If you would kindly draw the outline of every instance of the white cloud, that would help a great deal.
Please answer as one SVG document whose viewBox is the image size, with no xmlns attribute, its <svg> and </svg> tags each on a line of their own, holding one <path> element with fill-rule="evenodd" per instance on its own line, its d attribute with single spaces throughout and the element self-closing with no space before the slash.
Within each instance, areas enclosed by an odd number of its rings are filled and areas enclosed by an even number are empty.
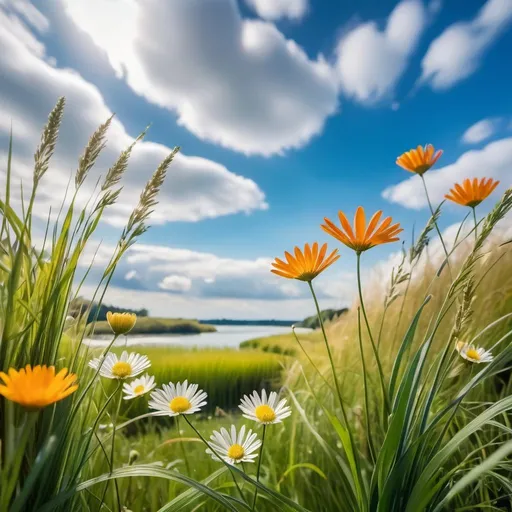
<svg viewBox="0 0 512 512">
<path fill-rule="evenodd" d="M 306 13 L 308 6 L 308 0 L 246 0 L 246 3 L 262 18 L 268 20 L 275 20 L 286 17 L 290 19 L 301 19 Z"/>
<path fill-rule="evenodd" d="M 423 3 L 419 0 L 404 0 L 396 6 L 390 15 L 384 29 L 380 30 L 375 21 L 366 22 L 353 29 L 340 40 L 337 50 L 337 61 L 336 65 L 341 85 L 346 94 L 353 97 L 360 102 L 370 104 L 392 97 L 396 84 L 404 72 L 411 56 L 414 51 L 426 25 L 427 15 Z"/>
<path fill-rule="evenodd" d="M 192 285 L 192 280 L 184 276 L 176 275 L 170 275 L 165 277 L 158 285 L 160 289 L 173 292 L 184 292 L 189 291 Z"/>
<path fill-rule="evenodd" d="M 498 119 L 483 119 L 470 127 L 465 131 L 462 137 L 462 142 L 469 144 L 477 144 L 491 137 L 495 132 L 498 126 Z"/>
<path fill-rule="evenodd" d="M 104 50 L 117 74 L 124 77 L 131 88 L 149 101 L 176 114 L 179 123 L 200 138 L 246 154 L 272 155 L 287 149 L 301 147 L 322 130 L 326 118 L 337 111 L 337 86 L 333 71 L 322 56 L 313 61 L 294 41 L 286 39 L 273 24 L 264 21 L 243 19 L 234 0 L 191 0 L 145 1 L 143 10 L 135 0 L 110 0 L 106 9 L 104 0 L 62 0 L 67 13 L 79 28 L 88 33 L 96 45 Z"/>
<path fill-rule="evenodd" d="M 483 149 L 467 151 L 458 158 L 456 162 L 436 170 L 431 170 L 425 175 L 430 196 L 434 203 L 440 203 L 454 183 L 460 182 L 466 178 L 480 177 L 488 177 L 501 180 L 501 184 L 495 193 L 496 195 L 506 187 L 510 186 L 510 170 L 512 166 L 512 137 L 503 139 L 487 144 Z M 384 190 L 382 196 L 389 201 L 413 209 L 420 209 L 426 207 L 427 203 L 419 176 L 414 176 Z"/>
<path fill-rule="evenodd" d="M 477 70 L 484 55 L 512 20 L 512 0 L 488 0 L 478 13 L 473 20 L 456 23 L 450 26 L 436 39 L 431 43 L 422 61 L 422 75 L 419 82 L 428 82 L 433 89 L 437 90 L 450 88 L 458 82 L 468 77 Z"/>
<path fill-rule="evenodd" d="M 0 45 L 2 52 L 0 63 L 0 141 L 0 148 L 7 148 L 7 139 L 12 121 L 14 136 L 13 184 L 18 188 L 18 180 L 23 179 L 26 191 L 31 183 L 33 153 L 39 141 L 40 131 L 46 120 L 47 115 L 55 103 L 57 94 L 66 96 L 67 104 L 56 153 L 50 169 L 41 183 L 36 213 L 46 218 L 50 205 L 57 211 L 72 172 L 89 136 L 111 113 L 98 89 L 72 70 L 55 68 L 45 60 L 44 48 L 24 23 L 12 11 L 8 13 L 0 5 Z M 180 153 L 172 164 L 152 219 L 152 224 L 178 220 L 193 221 L 241 212 L 267 209 L 264 195 L 255 182 L 232 172 L 222 165 L 213 161 Z M 137 202 L 140 191 L 151 174 L 172 149 L 164 145 L 148 141 L 139 143 L 134 150 L 123 183 L 124 188 L 118 203 L 107 212 L 105 219 L 115 225 L 122 225 Z M 118 118 L 114 118 L 108 134 L 108 145 L 77 199 L 77 206 L 81 207 L 92 192 L 100 172 L 104 172 L 133 140 Z M 5 150 L 0 155 L 3 162 L 6 157 Z M 6 177 L 2 171 L 0 182 Z"/>
<path fill-rule="evenodd" d="M 138 274 L 136 270 L 129 270 L 125 275 L 125 280 L 129 281 L 134 279 L 138 278 Z"/>
</svg>

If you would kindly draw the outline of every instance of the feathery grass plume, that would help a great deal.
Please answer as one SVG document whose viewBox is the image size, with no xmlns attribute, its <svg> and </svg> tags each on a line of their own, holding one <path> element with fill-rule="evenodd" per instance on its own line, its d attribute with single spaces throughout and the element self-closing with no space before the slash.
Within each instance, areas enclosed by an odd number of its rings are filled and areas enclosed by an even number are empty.
<svg viewBox="0 0 512 512">
<path fill-rule="evenodd" d="M 75 177 L 75 187 L 78 189 L 83 183 L 88 173 L 95 163 L 100 153 L 106 144 L 106 134 L 114 115 L 113 113 L 104 123 L 100 125 L 90 138 L 82 156 L 79 159 L 79 165 Z"/>
<path fill-rule="evenodd" d="M 410 277 L 410 273 L 406 271 L 404 267 L 407 253 L 402 246 L 402 257 L 401 261 L 398 266 L 392 269 L 391 279 L 389 288 L 384 300 L 384 307 L 387 308 L 400 296 L 400 294 L 397 289 L 400 284 L 407 281 Z"/>
<path fill-rule="evenodd" d="M 38 184 L 40 180 L 46 172 L 48 168 L 49 162 L 54 152 L 58 136 L 60 126 L 63 115 L 65 103 L 65 98 L 60 96 L 54 108 L 49 114 L 47 123 L 44 128 L 43 132 L 41 136 L 40 143 L 34 155 L 34 163 L 35 161 L 33 179 L 34 185 Z"/>
<path fill-rule="evenodd" d="M 466 283 L 462 291 L 462 296 L 450 337 L 450 343 L 461 337 L 473 313 L 472 305 L 475 298 L 475 284 L 473 276 L 471 276 Z"/>
<path fill-rule="evenodd" d="M 435 229 L 435 225 L 439 218 L 441 213 L 442 202 L 435 210 L 433 215 L 432 215 L 422 231 L 416 241 L 411 247 L 409 251 L 409 261 L 412 265 L 412 263 L 419 259 L 424 250 L 427 246 L 430 240 L 430 236 L 431 231 Z"/>
<path fill-rule="evenodd" d="M 483 256 L 481 250 L 485 242 L 498 222 L 503 219 L 512 208 L 512 188 L 508 188 L 505 192 L 500 200 L 495 206 L 491 212 L 487 215 L 482 223 L 482 228 L 476 240 L 473 250 L 464 262 L 457 277 L 452 284 L 449 293 L 449 297 L 453 297 L 468 281 L 472 275 L 477 261 Z"/>
<path fill-rule="evenodd" d="M 115 185 L 118 184 L 127 167 L 130 156 L 134 146 L 141 140 L 143 139 L 146 134 L 149 126 L 128 146 L 128 148 L 121 152 L 121 153 L 117 160 L 109 169 L 103 183 L 101 187 L 101 191 L 103 192 Z"/>
<path fill-rule="evenodd" d="M 146 185 L 140 196 L 139 203 L 131 214 L 123 237 L 126 241 L 128 234 L 132 232 L 133 236 L 138 236 L 144 233 L 147 229 L 145 222 L 153 211 L 152 209 L 157 203 L 156 198 L 165 178 L 167 169 L 180 149 L 177 145 L 172 151 L 162 162 Z"/>
</svg>

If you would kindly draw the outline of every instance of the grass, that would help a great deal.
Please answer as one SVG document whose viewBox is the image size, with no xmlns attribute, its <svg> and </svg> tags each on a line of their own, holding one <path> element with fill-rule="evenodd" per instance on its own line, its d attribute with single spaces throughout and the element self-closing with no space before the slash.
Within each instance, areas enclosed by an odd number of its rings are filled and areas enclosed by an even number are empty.
<svg viewBox="0 0 512 512">
<path fill-rule="evenodd" d="M 185 349 L 141 346 L 132 346 L 129 350 L 147 355 L 152 363 L 150 373 L 155 376 L 156 382 L 160 385 L 164 383 L 189 381 L 198 384 L 200 388 L 208 393 L 208 404 L 204 411 L 209 414 L 230 412 L 237 409 L 241 396 L 249 393 L 256 389 L 279 387 L 281 380 L 281 374 L 286 363 L 282 356 L 254 350 L 242 351 L 226 349 Z M 131 409 L 130 417 L 147 412 L 145 402 L 141 402 Z M 121 352 L 116 347 L 115 352 Z"/>
<path fill-rule="evenodd" d="M 49 169 L 65 104 L 61 98 L 53 110 L 36 151 L 32 189 L 19 214 L 11 205 L 12 144 L 8 153 L 5 197 L 0 200 L 2 219 L 0 230 L 0 367 L 3 372 L 38 364 L 66 367 L 78 375 L 78 391 L 45 406 L 35 401 L 27 409 L 20 405 L 44 389 L 46 402 L 55 389 L 42 382 L 23 387 L 2 376 L 4 383 L 23 394 L 22 400 L 6 386 L 0 387 L 0 512 L 34 510 L 49 512 L 92 510 L 190 511 L 201 510 L 259 511 L 424 512 L 512 509 L 512 420 L 512 343 L 512 245 L 496 233 L 497 225 L 512 209 L 512 189 L 508 190 L 475 228 L 459 232 L 455 250 L 448 245 L 449 265 L 433 251 L 439 208 L 393 272 L 387 288 L 379 292 L 381 280 L 366 287 L 348 314 L 319 333 L 248 342 L 249 349 L 238 351 L 193 351 L 140 347 L 151 359 L 157 381 L 195 380 L 210 393 L 207 411 L 158 421 L 156 416 L 131 417 L 135 409 L 147 412 L 147 394 L 131 403 L 122 400 L 121 381 L 106 379 L 87 367 L 92 353 L 83 343 L 87 310 L 71 329 L 66 323 L 70 305 L 83 283 L 74 281 L 78 262 L 104 214 L 116 201 L 133 144 L 124 151 L 98 184 L 98 192 L 84 210 L 75 211 L 74 199 L 105 144 L 110 118 L 96 130 L 78 161 L 78 167 L 57 221 L 48 225 L 44 248 L 34 249 L 32 241 L 33 210 L 39 184 Z M 100 303 L 120 259 L 147 229 L 147 220 L 177 148 L 162 162 L 144 188 L 98 284 L 94 300 Z M 257 468 L 211 460 L 203 443 L 215 427 L 250 425 L 264 441 Z M 279 389 L 294 411 L 281 423 L 261 427 L 235 413 L 238 400 L 247 387 Z M 491 351 L 495 359 L 487 364 L 469 363 L 457 353 L 456 342 L 476 344 Z M 301 277 L 316 274 L 302 259 L 297 268 Z M 275 354 L 276 348 L 296 350 L 295 357 Z M 110 346 L 99 355 L 104 358 L 117 338 L 113 335 Z"/>
<path fill-rule="evenodd" d="M 196 320 L 192 319 L 178 319 L 151 317 L 138 317 L 137 322 L 131 332 L 133 334 L 197 334 L 209 332 L 216 332 L 216 328 L 213 325 L 203 324 Z M 94 335 L 111 335 L 112 331 L 107 321 L 99 321 L 94 324 Z"/>
</svg>

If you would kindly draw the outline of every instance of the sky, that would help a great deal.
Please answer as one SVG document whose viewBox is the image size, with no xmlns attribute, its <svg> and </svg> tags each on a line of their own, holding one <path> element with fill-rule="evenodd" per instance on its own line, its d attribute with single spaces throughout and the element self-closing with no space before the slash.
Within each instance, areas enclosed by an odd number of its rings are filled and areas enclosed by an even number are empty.
<svg viewBox="0 0 512 512">
<path fill-rule="evenodd" d="M 418 232 L 430 216 L 420 180 L 394 164 L 398 155 L 414 146 L 430 143 L 445 152 L 435 167 L 425 175 L 433 203 L 438 204 L 454 183 L 468 177 L 491 177 L 502 182 L 493 195 L 495 200 L 512 182 L 512 109 L 510 56 L 512 49 L 512 0 L 428 0 L 333 2 L 315 0 L 0 0 L 0 186 L 4 185 L 9 134 L 12 126 L 14 140 L 13 181 L 30 190 L 33 155 L 47 116 L 59 96 L 66 96 L 66 109 L 57 151 L 40 188 L 36 211 L 41 231 L 50 209 L 59 206 L 84 145 L 97 126 L 115 113 L 103 154 L 85 184 L 77 206 L 82 207 L 98 179 L 138 134 L 151 125 L 143 142 L 137 144 L 123 182 L 124 187 L 118 203 L 106 213 L 80 265 L 85 270 L 95 253 L 92 272 L 81 293 L 89 297 L 146 180 L 175 145 L 182 149 L 171 166 L 150 223 L 152 227 L 123 258 L 104 301 L 121 307 L 148 308 L 152 315 L 170 317 L 299 319 L 313 313 L 306 284 L 270 274 L 272 258 L 307 242 L 328 242 L 331 248 L 340 247 L 341 259 L 316 281 L 322 307 L 345 307 L 353 301 L 355 286 L 355 256 L 319 229 L 324 217 L 335 219 L 339 209 L 351 217 L 360 204 L 370 215 L 379 209 L 403 225 L 402 240 L 410 244 L 413 227 Z M 367 277 L 394 258 L 401 244 L 388 244 L 364 253 L 363 270 Z M 459 222 L 466 212 L 459 205 L 445 204 L 440 224 L 443 230 Z M 494 203 L 490 199 L 478 212 L 483 215 Z"/>
</svg>

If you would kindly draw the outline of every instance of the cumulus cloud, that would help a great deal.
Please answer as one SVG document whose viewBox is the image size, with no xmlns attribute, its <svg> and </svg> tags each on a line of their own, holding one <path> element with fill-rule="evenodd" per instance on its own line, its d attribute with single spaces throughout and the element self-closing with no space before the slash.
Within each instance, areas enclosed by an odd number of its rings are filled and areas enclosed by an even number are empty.
<svg viewBox="0 0 512 512">
<path fill-rule="evenodd" d="M 57 150 L 50 169 L 40 186 L 38 207 L 34 211 L 45 218 L 50 206 L 58 207 L 69 180 L 71 170 L 76 169 L 77 161 L 91 133 L 112 114 L 98 89 L 72 70 L 56 68 L 46 60 L 44 47 L 16 13 L 0 5 L 0 45 L 2 52 L 0 63 L 0 141 L 0 148 L 6 148 L 12 122 L 14 137 L 14 183 L 22 179 L 27 189 L 31 181 L 33 153 L 38 143 L 41 129 L 56 100 L 56 93 L 66 96 L 67 105 Z M 232 172 L 218 162 L 179 153 L 171 166 L 168 178 L 162 189 L 159 203 L 152 218 L 152 223 L 164 223 L 170 221 L 193 221 L 241 212 L 267 209 L 264 195 L 255 182 Z M 114 225 L 123 225 L 128 215 L 137 203 L 140 191 L 151 174 L 172 149 L 164 145 L 148 141 L 139 143 L 134 150 L 123 183 L 124 187 L 119 202 L 107 212 L 105 219 Z M 121 121 L 114 118 L 108 136 L 109 140 L 107 148 L 85 185 L 82 194 L 77 199 L 77 206 L 81 207 L 93 191 L 97 179 L 117 158 L 120 152 L 133 142 L 133 137 L 127 133 Z M 0 172 L 0 183 L 6 175 Z M 5 161 L 5 150 L 0 156 Z"/>
<path fill-rule="evenodd" d="M 176 114 L 179 123 L 200 138 L 246 154 L 270 155 L 291 148 L 301 147 L 322 130 L 326 118 L 337 110 L 337 84 L 331 68 L 321 55 L 314 61 L 293 41 L 287 39 L 273 24 L 259 20 L 242 19 L 237 3 L 231 0 L 170 0 L 166 2 L 146 0 L 142 8 L 135 0 L 111 0 L 106 10 L 104 0 L 62 0 L 69 16 L 79 28 L 89 34 L 95 44 L 106 52 L 113 67 L 134 91 L 151 102 Z M 114 38 L 112 26 L 116 27 Z"/>
<path fill-rule="evenodd" d="M 510 186 L 510 170 L 512 166 L 512 137 L 503 139 L 487 144 L 483 149 L 467 151 L 460 156 L 455 163 L 447 165 L 436 170 L 431 170 L 425 175 L 428 185 L 429 193 L 433 201 L 437 203 L 442 201 L 449 188 L 456 182 L 461 182 L 464 178 L 483 177 L 488 177 L 501 180 L 501 184 L 495 193 L 496 194 Z M 382 196 L 389 201 L 413 209 L 420 209 L 426 207 L 427 203 L 419 176 L 414 176 L 384 190 Z"/>
<path fill-rule="evenodd" d="M 419 83 L 428 83 L 435 90 L 447 89 L 474 73 L 478 68 L 484 55 L 495 42 L 512 20 L 512 0 L 488 0 L 473 19 L 469 21 L 458 22 L 450 26 L 437 38 L 430 45 L 422 61 L 422 75 Z"/>
<path fill-rule="evenodd" d="M 491 137 L 497 131 L 499 119 L 484 119 L 479 121 L 467 129 L 464 133 L 462 137 L 462 142 L 469 144 L 477 144 Z"/>
<path fill-rule="evenodd" d="M 280 278 L 270 272 L 272 258 L 261 257 L 253 259 L 220 257 L 212 253 L 202 252 L 162 245 L 138 243 L 131 247 L 119 264 L 113 284 L 119 287 L 184 294 L 191 297 L 217 299 L 264 300 L 299 300 L 309 297 L 309 287 L 297 281 Z M 338 301 L 346 305 L 351 299 L 355 287 L 347 285 L 347 274 L 342 272 L 334 279 L 330 269 L 316 280 L 318 296 L 324 299 Z M 88 245 L 79 265 L 84 269 L 91 266 L 90 275 L 91 280 L 96 280 L 116 249 L 114 244 L 93 242 Z"/>
<path fill-rule="evenodd" d="M 381 30 L 375 21 L 367 22 L 359 25 L 346 34 L 340 41 L 337 48 L 337 57 L 336 66 L 340 83 L 345 93 L 362 103 L 372 104 L 384 99 L 392 97 L 396 84 L 404 72 L 410 58 L 414 51 L 426 25 L 427 15 L 424 5 L 420 0 L 404 0 L 395 7 L 388 19 L 385 27 Z"/>
<path fill-rule="evenodd" d="M 165 277 L 158 285 L 160 289 L 173 292 L 184 292 L 189 291 L 192 285 L 192 281 L 188 278 L 184 276 L 176 275 L 170 275 Z"/>
<path fill-rule="evenodd" d="M 305 15 L 308 7 L 308 0 L 246 0 L 246 2 L 261 18 L 274 21 L 281 18 L 300 19 Z"/>
</svg>

